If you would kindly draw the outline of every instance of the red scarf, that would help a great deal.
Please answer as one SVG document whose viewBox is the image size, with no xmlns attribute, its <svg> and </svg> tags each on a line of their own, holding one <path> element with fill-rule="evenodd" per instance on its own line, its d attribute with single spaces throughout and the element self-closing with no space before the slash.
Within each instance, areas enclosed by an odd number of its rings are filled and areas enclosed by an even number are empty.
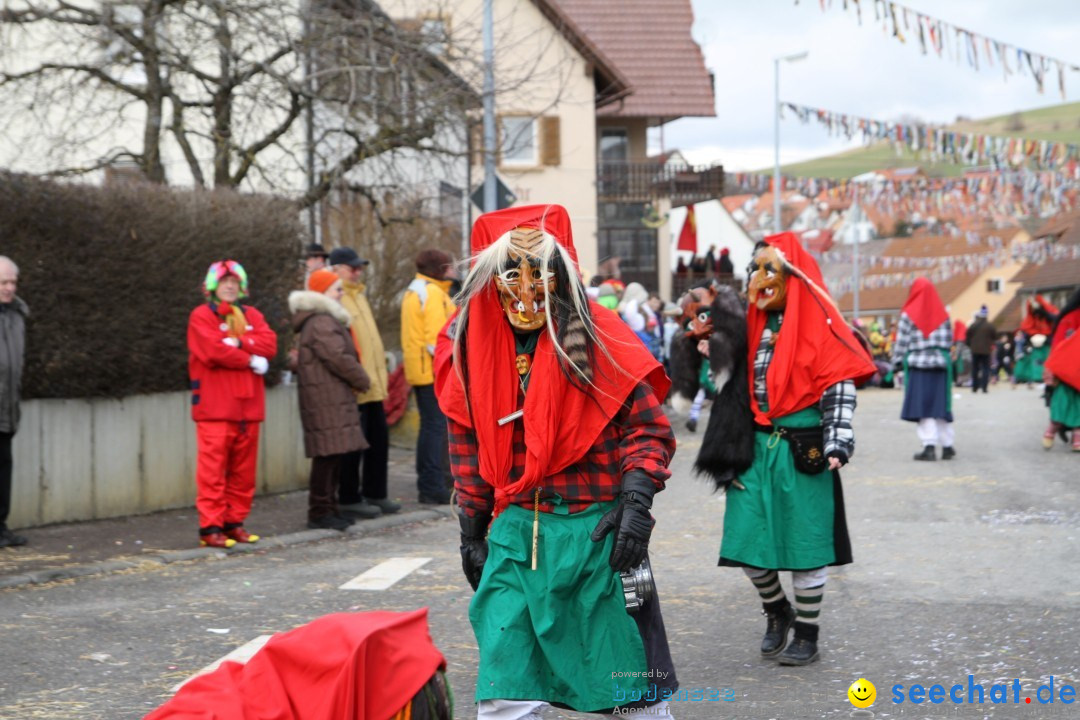
<svg viewBox="0 0 1080 720">
<path fill-rule="evenodd" d="M 765 242 L 780 250 L 801 275 L 793 274 L 787 277 L 787 299 L 781 328 L 778 333 L 772 360 L 765 377 L 769 406 L 768 413 L 761 411 L 754 393 L 754 362 L 768 314 L 751 304 L 747 312 L 748 334 L 748 376 L 751 400 L 756 422 L 766 426 L 772 419 L 782 417 L 819 402 L 826 389 L 843 380 L 865 381 L 877 371 L 875 366 L 829 296 L 816 261 L 803 248 L 793 232 L 765 237 Z"/>
<path fill-rule="evenodd" d="M 514 422 L 499 426 L 498 420 L 517 411 L 519 384 L 515 363 L 515 338 L 493 284 L 470 301 L 468 326 L 463 342 L 469 388 L 463 387 L 453 362 L 453 344 L 444 327 L 439 337 L 435 358 L 435 388 L 444 414 L 475 432 L 478 446 L 480 475 L 496 489 L 496 513 L 506 505 L 507 498 L 541 485 L 545 477 L 562 470 L 581 459 L 624 404 L 634 388 L 644 381 L 662 402 L 671 384 L 661 366 L 616 314 L 590 302 L 590 309 L 597 333 L 612 359 L 597 347 L 592 362 L 594 385 L 582 391 L 564 376 L 553 343 L 546 331 L 541 329 L 524 404 L 526 462 L 521 478 L 512 479 Z M 548 205 L 517 208 L 481 215 L 473 229 L 471 251 L 475 254 L 515 227 L 538 227 L 553 235 L 570 254 L 575 257 L 568 216 L 562 206 Z"/>
<path fill-rule="evenodd" d="M 948 319 L 948 314 L 934 286 L 928 279 L 920 277 L 913 282 L 909 296 L 901 311 L 909 317 L 926 338 L 944 322 Z"/>
<path fill-rule="evenodd" d="M 1057 307 L 1047 301 L 1040 295 L 1036 295 L 1035 300 L 1049 316 L 1048 318 L 1037 318 L 1031 311 L 1030 301 L 1029 300 L 1028 311 L 1023 319 L 1019 329 L 1030 337 L 1037 334 L 1050 335 L 1054 320 L 1059 311 Z"/>
</svg>

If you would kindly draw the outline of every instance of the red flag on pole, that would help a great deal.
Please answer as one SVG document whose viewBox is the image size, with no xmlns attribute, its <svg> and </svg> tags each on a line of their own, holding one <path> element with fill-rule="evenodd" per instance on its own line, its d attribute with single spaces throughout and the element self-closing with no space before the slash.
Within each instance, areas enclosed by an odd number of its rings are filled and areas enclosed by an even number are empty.
<svg viewBox="0 0 1080 720">
<path fill-rule="evenodd" d="M 694 206 L 690 205 L 687 209 L 687 215 L 680 232 L 677 245 L 677 250 L 696 253 L 697 249 L 697 239 L 696 224 L 694 210 Z"/>
</svg>

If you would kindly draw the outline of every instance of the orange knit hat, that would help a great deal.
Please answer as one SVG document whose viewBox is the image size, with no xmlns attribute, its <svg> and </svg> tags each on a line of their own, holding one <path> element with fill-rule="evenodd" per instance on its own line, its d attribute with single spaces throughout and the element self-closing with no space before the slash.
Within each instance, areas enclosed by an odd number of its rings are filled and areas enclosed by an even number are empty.
<svg viewBox="0 0 1080 720">
<path fill-rule="evenodd" d="M 337 282 L 339 281 L 339 276 L 330 270 L 320 269 L 311 273 L 308 279 L 308 289 L 315 292 L 324 293 Z"/>
</svg>

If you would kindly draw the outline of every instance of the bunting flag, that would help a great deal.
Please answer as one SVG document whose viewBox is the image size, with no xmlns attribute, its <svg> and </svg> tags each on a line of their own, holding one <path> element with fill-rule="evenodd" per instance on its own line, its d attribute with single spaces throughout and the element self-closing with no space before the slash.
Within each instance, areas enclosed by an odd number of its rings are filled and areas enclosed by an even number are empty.
<svg viewBox="0 0 1080 720">
<path fill-rule="evenodd" d="M 1027 168 L 1046 170 L 1064 169 L 1074 175 L 1080 162 L 1080 148 L 1077 144 L 973 133 L 956 132 L 940 126 L 906 123 L 891 123 L 783 101 L 780 106 L 782 118 L 786 109 L 804 124 L 815 121 L 826 128 L 831 135 L 844 137 L 850 140 L 860 135 L 864 143 L 883 141 L 892 143 L 899 154 L 906 150 L 929 163 L 946 162 L 974 165 L 988 165 L 994 169 Z"/>
<path fill-rule="evenodd" d="M 693 205 L 689 205 L 687 209 L 687 214 L 679 234 L 677 245 L 677 250 L 686 251 L 693 253 L 697 253 L 697 236 L 696 223 Z"/>
<path fill-rule="evenodd" d="M 857 203 L 870 210 L 908 223 L 935 216 L 940 219 L 1037 218 L 1045 217 L 1080 206 L 1080 163 L 1071 163 L 1064 168 L 1052 171 L 1013 170 L 969 171 L 961 178 L 932 178 L 916 175 L 906 178 L 897 177 L 894 171 L 883 171 L 868 181 L 826 178 L 781 176 L 781 191 L 793 191 L 818 202 L 835 203 Z M 742 193 L 761 194 L 770 190 L 772 173 L 725 173 L 725 194 L 730 196 Z"/>
<path fill-rule="evenodd" d="M 1054 75 L 1062 99 L 1066 98 L 1066 71 L 1079 72 L 1080 68 L 1077 64 L 1032 51 L 970 31 L 889 0 L 867 0 L 873 2 L 875 22 L 879 24 L 884 34 L 895 38 L 902 43 L 907 43 L 910 38 L 915 38 L 923 55 L 935 54 L 940 58 L 966 64 L 976 71 L 984 70 L 1002 73 L 1005 82 L 1014 74 L 1031 76 L 1039 93 L 1043 93 L 1049 76 Z M 854 0 L 850 3 L 845 0 L 842 10 L 849 11 L 853 5 L 860 26 L 862 24 L 862 8 L 859 0 Z M 824 13 L 828 8 L 823 0 L 820 5 Z"/>
</svg>

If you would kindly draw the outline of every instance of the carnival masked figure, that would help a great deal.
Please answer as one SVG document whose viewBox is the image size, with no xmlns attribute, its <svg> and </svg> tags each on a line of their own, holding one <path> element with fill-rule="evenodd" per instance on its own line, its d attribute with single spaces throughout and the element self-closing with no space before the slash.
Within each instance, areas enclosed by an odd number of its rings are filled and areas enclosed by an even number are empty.
<svg viewBox="0 0 1080 720">
<path fill-rule="evenodd" d="M 828 566 L 852 562 L 838 468 L 847 463 L 855 450 L 851 422 L 855 404 L 855 382 L 869 378 L 876 369 L 825 290 L 819 267 L 791 232 L 767 237 L 756 249 L 750 270 L 747 317 L 747 377 L 755 429 L 753 461 L 728 490 L 719 565 L 743 567 L 762 600 L 768 626 L 760 647 L 762 656 L 775 657 L 783 665 L 806 665 L 818 659 L 818 621 Z M 781 570 L 792 571 L 795 600 L 794 609 L 784 593 L 779 574 Z M 794 624 L 794 640 L 788 645 L 788 632 Z"/>
<path fill-rule="evenodd" d="M 920 461 L 936 461 L 935 445 L 942 445 L 942 460 L 949 460 L 955 457 L 952 402 L 953 370 L 950 353 L 954 338 L 948 313 L 933 284 L 927 278 L 918 278 L 913 282 L 908 299 L 902 308 L 893 350 L 893 364 L 895 369 L 904 371 L 904 400 L 900 415 L 903 420 L 917 423 L 916 431 L 923 448 L 913 459 Z"/>
<path fill-rule="evenodd" d="M 709 335 L 706 342 L 707 368 L 710 382 L 716 389 L 716 396 L 695 464 L 695 471 L 712 479 L 716 489 L 727 489 L 737 476 L 749 467 L 754 457 L 754 434 L 749 389 L 745 379 L 747 375 L 747 333 L 744 304 L 735 290 L 728 286 L 718 286 L 709 313 Z"/>
<path fill-rule="evenodd" d="M 673 385 L 672 404 L 677 411 L 688 412 L 687 429 L 695 433 L 705 400 L 716 393 L 716 387 L 713 383 L 708 364 L 699 348 L 702 342 L 707 340 L 712 331 L 711 304 L 716 294 L 715 288 L 710 286 L 693 288 L 683 295 L 678 302 L 682 312 L 678 322 L 680 328 L 672 339 L 670 358 L 671 376 Z"/>
<path fill-rule="evenodd" d="M 1050 353 L 1050 344 L 1046 341 L 1051 338 L 1059 313 L 1059 309 L 1039 294 L 1027 301 L 1026 306 L 1027 311 L 1019 329 L 1022 335 L 1024 351 L 1018 359 L 1013 375 L 1014 384 L 1026 383 L 1030 384 L 1044 382 L 1044 365 Z"/>
<path fill-rule="evenodd" d="M 1045 365 L 1045 378 L 1048 386 L 1051 421 L 1043 437 L 1043 447 L 1048 450 L 1052 447 L 1055 433 L 1067 438 L 1071 432 L 1071 451 L 1080 453 L 1080 290 L 1076 290 L 1062 309 L 1050 330 L 1050 353 Z"/>
<path fill-rule="evenodd" d="M 663 370 L 616 314 L 589 301 L 579 277 L 569 218 L 560 205 L 539 205 L 488 213 L 477 219 L 472 236 L 473 265 L 459 297 L 459 310 L 441 334 L 436 352 L 436 386 L 441 407 L 448 418 L 451 460 L 460 511 L 463 570 L 475 593 L 469 612 L 480 654 L 476 697 L 479 719 L 536 718 L 548 703 L 584 712 L 609 712 L 614 708 L 650 707 L 651 717 L 669 717 L 663 693 L 677 688 L 658 600 L 633 578 L 642 578 L 654 521 L 650 513 L 655 494 L 664 488 L 675 443 L 671 428 L 660 406 L 670 384 Z M 622 572 L 641 604 L 631 615 Z"/>
<path fill-rule="evenodd" d="M 679 299 L 679 306 L 682 312 L 678 320 L 679 329 L 673 338 L 670 355 L 671 359 L 672 398 L 674 406 L 683 410 L 694 400 L 701 387 L 701 376 L 702 357 L 696 348 L 700 340 L 708 338 L 711 332 L 710 305 L 714 295 L 711 288 L 693 288 Z"/>
</svg>

